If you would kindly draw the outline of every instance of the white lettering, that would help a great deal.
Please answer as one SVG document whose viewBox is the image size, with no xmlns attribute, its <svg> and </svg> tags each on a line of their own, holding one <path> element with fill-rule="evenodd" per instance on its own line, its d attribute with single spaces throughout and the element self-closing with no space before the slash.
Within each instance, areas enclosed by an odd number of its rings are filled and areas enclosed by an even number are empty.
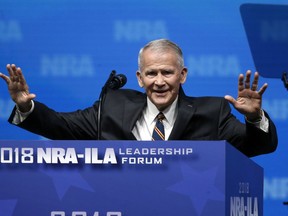
<svg viewBox="0 0 288 216">
<path fill-rule="evenodd" d="M 283 200 L 288 198 L 288 177 L 284 178 L 270 178 L 272 179 L 265 178 L 264 181 L 264 198 L 267 199 Z"/>
<path fill-rule="evenodd" d="M 9 20 L 11 21 L 0 21 L 0 42 L 6 42 L 15 41 L 17 42 L 22 41 L 22 34 L 19 22 L 18 22 L 14 20 Z"/>
<path fill-rule="evenodd" d="M 76 153 L 74 148 L 67 148 L 67 150 L 65 156 L 63 158 L 63 163 L 65 164 L 74 163 L 72 164 L 77 164 L 78 162 L 78 160 L 77 153 Z"/>
<path fill-rule="evenodd" d="M 129 164 L 151 164 L 149 165 L 156 164 L 162 164 L 162 158 L 140 157 L 122 157 L 122 164 L 128 163 Z"/>
<path fill-rule="evenodd" d="M 254 197 L 254 205 L 253 212 L 254 214 L 252 215 L 257 216 L 258 216 L 258 201 L 257 197 Z"/>
<path fill-rule="evenodd" d="M 246 197 L 246 206 L 245 203 L 245 198 L 243 197 L 230 197 L 230 216 L 258 216 L 258 198 L 254 196 L 254 200 L 252 197 Z"/>
<path fill-rule="evenodd" d="M 243 197 L 239 198 L 241 197 L 230 197 L 230 216 L 244 216 L 244 199 Z"/>
<path fill-rule="evenodd" d="M 1 155 L 0 159 L 1 163 L 13 163 L 13 149 L 11 148 L 1 148 Z"/>
<path fill-rule="evenodd" d="M 193 149 L 191 148 L 129 148 L 123 149 L 119 148 L 119 155 L 188 155 L 193 153 Z"/>
<path fill-rule="evenodd" d="M 231 77 L 236 76 L 241 72 L 239 60 L 236 56 L 230 55 L 226 56 L 220 55 L 207 55 L 195 56 L 191 55 L 187 57 L 187 66 L 191 71 L 192 72 L 188 75 L 194 77 L 211 77 L 215 76 L 222 77 Z"/>
<path fill-rule="evenodd" d="M 102 164 L 103 162 L 103 160 L 98 159 L 99 154 L 98 153 L 98 149 L 97 148 L 93 148 L 92 151 L 91 155 L 92 153 L 92 164 Z"/>
<path fill-rule="evenodd" d="M 38 148 L 37 151 L 37 163 L 41 164 L 45 162 L 46 163 L 51 163 L 52 161 L 52 152 L 51 148 L 46 148 L 45 150 L 42 148 Z"/>
<path fill-rule="evenodd" d="M 122 216 L 122 213 L 120 212 L 107 212 L 107 216 Z"/>
<path fill-rule="evenodd" d="M 65 216 L 65 212 L 61 211 L 52 211 L 51 214 L 51 216 Z"/>
<path fill-rule="evenodd" d="M 126 41 L 135 42 L 143 40 L 151 40 L 157 38 L 167 38 L 168 36 L 166 24 L 164 21 L 158 20 L 154 21 L 142 20 L 129 20 L 125 21 L 121 20 L 116 20 L 114 24 L 115 39 L 117 42 Z"/>
<path fill-rule="evenodd" d="M 67 164 L 71 163 L 74 164 L 78 163 L 78 160 L 77 155 L 74 148 L 67 148 L 67 150 L 66 150 L 63 148 L 48 148 L 44 149 L 42 148 L 38 148 L 37 151 L 37 155 L 38 155 L 37 159 L 37 163 L 43 163 L 44 160 L 46 164 L 47 163 L 50 163 L 55 164 L 59 163 L 63 164 Z"/>
<path fill-rule="evenodd" d="M 249 189 L 249 184 L 250 186 L 249 182 L 239 182 L 239 194 L 246 194 L 244 193 L 248 194 L 250 190 Z"/>
<path fill-rule="evenodd" d="M 87 216 L 87 213 L 82 211 L 81 212 L 79 211 L 75 212 L 72 212 L 72 216 Z"/>
<path fill-rule="evenodd" d="M 85 151 L 85 163 L 88 164 L 117 164 L 117 160 L 114 149 L 112 148 L 106 148 L 103 159 L 99 159 L 99 155 L 98 148 L 86 148 Z"/>
<path fill-rule="evenodd" d="M 52 211 L 50 215 L 51 216 L 64 216 L 69 215 L 71 214 L 67 214 L 63 211 Z M 86 211 L 72 211 L 72 216 L 86 216 L 88 215 Z M 122 216 L 122 213 L 120 212 L 106 212 L 105 216 Z M 100 216 L 99 212 L 97 211 L 95 211 L 93 215 L 94 216 Z"/>
<path fill-rule="evenodd" d="M 288 42 L 288 20 L 274 20 L 270 21 L 262 21 L 261 24 L 260 30 L 261 40 L 264 42 L 272 41 L 273 42 Z"/>
<path fill-rule="evenodd" d="M 288 100 L 286 99 L 275 99 L 273 100 L 263 100 L 263 107 L 269 114 L 274 120 L 287 120 L 288 118 Z"/>
<path fill-rule="evenodd" d="M 16 164 L 20 162 L 20 163 L 27 164 L 31 164 L 34 162 L 34 158 L 33 153 L 34 153 L 33 148 L 20 148 L 22 149 L 17 148 L 13 149 L 14 148 L 1 148 L 0 153 L 0 163 L 7 164 L 16 163 Z"/>
<path fill-rule="evenodd" d="M 103 163 L 106 164 L 110 163 L 113 164 L 117 164 L 117 161 L 115 153 L 113 148 L 107 148 L 105 152 Z"/>
<path fill-rule="evenodd" d="M 40 60 L 41 68 L 41 74 L 42 76 L 63 77 L 67 76 L 74 77 L 90 77 L 94 75 L 94 69 L 92 57 L 88 55 L 84 55 L 78 56 L 72 55 L 66 54 L 68 55 L 54 55 L 50 56 L 46 55 L 43 55 Z"/>
</svg>

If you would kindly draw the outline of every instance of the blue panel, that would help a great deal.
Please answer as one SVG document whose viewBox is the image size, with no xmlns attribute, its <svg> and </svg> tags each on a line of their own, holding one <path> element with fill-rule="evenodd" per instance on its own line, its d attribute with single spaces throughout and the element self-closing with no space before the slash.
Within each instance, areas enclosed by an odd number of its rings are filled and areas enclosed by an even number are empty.
<svg viewBox="0 0 288 216">
<path fill-rule="evenodd" d="M 108 212 L 117 212 L 109 216 L 145 216 L 149 215 L 168 216 L 197 216 L 226 215 L 235 216 L 241 214 L 262 216 L 262 193 L 263 169 L 250 160 L 224 141 L 201 141 L 191 142 L 187 141 L 161 142 L 105 141 L 1 141 L 0 156 L 0 214 L 3 208 L 7 212 L 4 216 L 37 215 L 61 216 L 66 215 L 93 215 L 97 212 L 101 215 L 109 215 Z M 248 165 L 235 169 L 236 162 Z M 253 178 L 249 173 L 254 172 Z M 82 213 L 76 214 L 77 211 Z M 250 198 L 254 201 L 250 202 Z"/>
<path fill-rule="evenodd" d="M 249 43 L 257 70 L 260 71 L 262 76 L 274 78 L 281 78 L 283 73 L 288 71 L 288 64 L 286 56 L 288 55 L 288 5 L 279 5 L 257 4 L 243 4 L 241 7 L 241 12 L 243 19 L 244 25 Z"/>
<path fill-rule="evenodd" d="M 240 11 L 240 6 L 248 1 L 240 0 L 204 0 L 200 1 L 192 0 L 149 0 L 145 1 L 133 0 L 40 0 L 0 0 L 0 71 L 6 74 L 5 67 L 7 63 L 14 63 L 22 68 L 31 91 L 37 95 L 37 99 L 58 111 L 72 111 L 89 106 L 97 100 L 102 86 L 113 69 L 128 76 L 128 82 L 125 87 L 140 90 L 135 78 L 135 72 L 137 68 L 137 57 L 139 49 L 150 40 L 164 37 L 173 40 L 183 48 L 185 63 L 189 70 L 188 78 L 184 86 L 187 95 L 198 96 L 207 95 L 222 96 L 229 94 L 236 97 L 238 74 L 249 69 L 255 71 L 254 60 L 251 53 Z M 274 121 L 278 130 L 279 140 L 279 146 L 276 153 L 258 157 L 254 159 L 265 169 L 264 200 L 264 215 L 287 215 L 288 209 L 281 203 L 288 200 L 288 187 L 287 160 L 288 102 L 287 93 L 280 79 L 276 79 L 261 77 L 260 84 L 267 82 L 269 86 L 263 97 L 263 107 Z M 43 138 L 10 125 L 7 120 L 14 105 L 8 94 L 6 85 L 3 81 L 0 85 L 0 140 L 37 140 Z M 287 6 L 287 0 L 253 0 L 254 4 L 274 4 Z M 243 116 L 233 110 L 236 116 L 243 122 Z M 15 204 L 11 196 L 11 205 Z"/>
</svg>

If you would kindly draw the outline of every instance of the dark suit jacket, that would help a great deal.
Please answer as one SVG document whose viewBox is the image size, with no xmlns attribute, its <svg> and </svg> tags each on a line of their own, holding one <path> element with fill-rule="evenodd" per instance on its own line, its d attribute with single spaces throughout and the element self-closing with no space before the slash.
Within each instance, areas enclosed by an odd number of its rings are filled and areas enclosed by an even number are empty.
<svg viewBox="0 0 288 216">
<path fill-rule="evenodd" d="M 276 149 L 278 140 L 275 126 L 266 113 L 265 114 L 269 121 L 269 133 L 266 133 L 252 125 L 248 123 L 244 124 L 240 122 L 231 114 L 231 110 L 229 104 L 224 98 L 212 97 L 187 97 L 182 90 L 179 95 L 178 108 L 178 115 L 172 131 L 169 140 L 226 140 L 241 151 L 248 156 L 252 156 L 272 152 Z M 97 124 L 98 102 L 86 109 L 68 113 L 62 113 L 56 112 L 43 104 L 35 101 L 35 108 L 25 121 L 19 124 L 20 127 L 50 139 L 65 140 L 79 139 L 80 140 L 97 139 Z M 131 132 L 135 124 L 147 102 L 146 95 L 140 92 L 132 90 L 125 89 L 123 90 L 109 90 L 103 102 L 102 108 L 101 127 L 101 135 L 103 140 L 135 140 L 135 136 Z M 15 109 L 8 120 L 11 122 L 14 115 Z"/>
</svg>

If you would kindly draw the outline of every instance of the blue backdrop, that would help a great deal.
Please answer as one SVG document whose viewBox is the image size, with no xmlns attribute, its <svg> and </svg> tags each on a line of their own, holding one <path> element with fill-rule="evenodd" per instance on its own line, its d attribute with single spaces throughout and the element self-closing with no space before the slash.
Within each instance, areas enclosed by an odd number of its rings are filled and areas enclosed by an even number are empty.
<svg viewBox="0 0 288 216">
<path fill-rule="evenodd" d="M 175 42 L 183 48 L 185 63 L 189 70 L 189 75 L 184 87 L 187 94 L 195 96 L 209 95 L 216 96 L 222 96 L 229 94 L 236 96 L 238 74 L 249 69 L 256 71 L 240 13 L 240 5 L 247 2 L 240 0 L 204 0 L 200 1 L 192 0 L 148 0 L 144 1 L 134 0 L 40 0 L 0 0 L 0 71 L 6 74 L 5 67 L 7 63 L 14 63 L 21 67 L 29 84 L 31 92 L 36 94 L 38 100 L 59 111 L 71 111 L 89 106 L 98 99 L 101 88 L 112 69 L 128 76 L 128 82 L 125 87 L 141 90 L 136 82 L 135 73 L 137 69 L 137 57 L 139 49 L 150 40 L 161 38 L 168 38 Z M 288 201 L 287 144 L 288 116 L 288 94 L 280 79 L 262 78 L 261 83 L 267 82 L 269 86 L 264 95 L 263 108 L 268 111 L 278 130 L 279 146 L 275 153 L 254 158 L 265 170 L 264 193 L 264 215 L 284 215 L 288 213 L 288 207 L 283 205 L 283 201 Z M 42 139 L 42 137 L 24 131 L 8 124 L 7 120 L 14 105 L 8 94 L 6 85 L 3 81 L 0 85 L 0 140 Z M 287 0 L 255 0 L 250 3 L 273 4 L 287 4 Z M 243 117 L 237 113 L 233 111 L 238 118 L 243 121 Z"/>
</svg>

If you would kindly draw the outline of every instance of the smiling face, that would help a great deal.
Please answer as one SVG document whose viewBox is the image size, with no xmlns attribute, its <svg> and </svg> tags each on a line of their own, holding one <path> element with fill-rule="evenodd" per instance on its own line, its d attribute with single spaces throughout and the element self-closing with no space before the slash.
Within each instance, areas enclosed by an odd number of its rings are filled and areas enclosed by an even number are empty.
<svg viewBox="0 0 288 216">
<path fill-rule="evenodd" d="M 144 88 L 148 97 L 157 108 L 161 111 L 171 105 L 176 98 L 179 92 L 180 84 L 183 84 L 185 82 L 187 74 L 187 69 L 180 65 L 178 56 L 172 49 L 160 50 L 156 50 L 149 48 L 143 51 L 141 58 L 141 65 L 140 70 L 136 73 L 139 85 Z"/>
</svg>

